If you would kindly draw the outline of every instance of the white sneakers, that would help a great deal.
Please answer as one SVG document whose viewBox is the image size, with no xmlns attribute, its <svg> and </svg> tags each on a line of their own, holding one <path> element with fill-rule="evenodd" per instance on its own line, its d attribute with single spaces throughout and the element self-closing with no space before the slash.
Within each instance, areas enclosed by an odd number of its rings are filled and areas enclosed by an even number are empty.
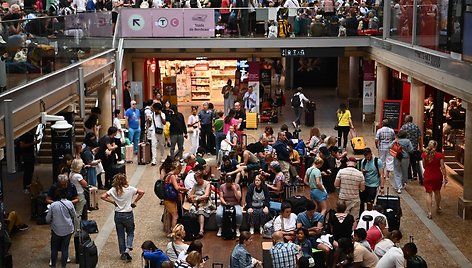
<svg viewBox="0 0 472 268">
<path fill-rule="evenodd" d="M 254 228 L 252 225 L 249 230 L 250 234 L 253 235 L 254 233 Z"/>
<path fill-rule="evenodd" d="M 218 238 L 219 237 L 223 236 L 222 235 L 222 229 L 220 226 L 217 233 Z"/>
<path fill-rule="evenodd" d="M 236 230 L 236 237 L 240 237 L 240 232 L 239 228 L 237 229 Z"/>
<path fill-rule="evenodd" d="M 222 235 L 222 229 L 223 228 L 219 227 L 218 231 L 216 235 L 218 236 L 216 237 L 221 237 Z M 238 229 L 236 229 L 236 237 L 240 237 L 240 230 Z M 250 234 L 253 234 L 253 229 L 252 227 L 252 233 Z"/>
</svg>

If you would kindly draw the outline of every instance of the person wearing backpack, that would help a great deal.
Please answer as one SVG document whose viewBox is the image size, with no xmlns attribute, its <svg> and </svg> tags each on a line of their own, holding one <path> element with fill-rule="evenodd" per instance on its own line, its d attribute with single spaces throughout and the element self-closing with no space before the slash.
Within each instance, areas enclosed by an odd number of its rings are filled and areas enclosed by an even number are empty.
<svg viewBox="0 0 472 268">
<path fill-rule="evenodd" d="M 291 100 L 291 105 L 293 108 L 295 115 L 296 120 L 292 123 L 295 128 L 298 128 L 300 125 L 300 121 L 302 113 L 302 111 L 304 107 L 304 102 L 309 102 L 309 101 L 302 92 L 302 87 L 297 87 L 296 92 L 293 96 Z"/>
<path fill-rule="evenodd" d="M 394 160 L 394 181 L 395 189 L 399 195 L 401 192 L 406 186 L 408 178 L 409 161 L 410 153 L 414 150 L 410 140 L 407 137 L 407 132 L 403 130 L 400 130 L 397 135 L 397 137 L 390 145 L 390 152 L 391 154 L 393 149 L 399 147 L 399 150 Z"/>
<path fill-rule="evenodd" d="M 384 182 L 385 182 L 383 170 L 383 163 L 378 157 L 374 157 L 371 149 L 368 146 L 364 151 L 364 158 L 361 162 L 361 170 L 364 175 L 365 183 L 365 190 L 360 193 L 360 209 L 359 214 L 362 214 L 365 208 L 365 204 L 368 203 L 373 204 L 375 200 L 377 193 L 383 194 L 384 190 Z"/>
</svg>

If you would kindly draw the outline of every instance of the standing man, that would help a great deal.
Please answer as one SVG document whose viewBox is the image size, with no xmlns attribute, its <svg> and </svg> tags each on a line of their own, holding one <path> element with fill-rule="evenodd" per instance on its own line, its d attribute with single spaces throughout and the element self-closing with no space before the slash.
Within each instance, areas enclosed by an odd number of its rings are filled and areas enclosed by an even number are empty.
<svg viewBox="0 0 472 268">
<path fill-rule="evenodd" d="M 272 236 L 273 244 L 275 244 L 271 247 L 270 252 L 272 263 L 274 268 L 297 268 L 297 255 L 299 251 L 298 245 L 291 243 L 284 243 L 283 231 L 276 231 Z"/>
<path fill-rule="evenodd" d="M 254 112 L 255 110 L 257 100 L 257 96 L 255 92 L 253 92 L 253 88 L 254 87 L 250 86 L 248 87 L 248 91 L 244 94 L 243 99 L 245 106 L 245 110 L 249 112 Z"/>
<path fill-rule="evenodd" d="M 202 110 L 198 113 L 198 117 L 200 122 L 201 132 L 201 144 L 200 144 L 205 150 L 208 153 L 212 152 L 212 148 L 209 146 L 212 144 L 211 139 L 215 139 L 214 138 L 212 131 L 213 125 L 213 113 L 209 108 L 208 102 L 204 102 L 203 105 L 203 110 Z"/>
<path fill-rule="evenodd" d="M 354 157 L 349 157 L 347 163 L 347 167 L 339 171 L 337 175 L 334 183 L 335 187 L 339 189 L 339 200 L 346 202 L 346 212 L 350 213 L 356 219 L 359 217 L 360 201 L 359 193 L 365 191 L 365 184 L 364 177 L 361 171 L 356 169 L 357 161 Z"/>
<path fill-rule="evenodd" d="M 27 194 L 29 194 L 29 188 L 31 184 L 34 171 L 35 161 L 35 146 L 40 142 L 35 139 L 34 129 L 22 135 L 19 139 L 19 143 L 20 155 L 22 156 L 23 164 L 23 191 Z"/>
<path fill-rule="evenodd" d="M 232 80 L 228 78 L 227 83 L 222 89 L 221 94 L 223 95 L 224 99 L 224 115 L 226 116 L 228 114 L 229 110 L 233 108 L 234 100 L 233 95 L 233 91 Z"/>
<path fill-rule="evenodd" d="M 244 110 L 242 108 L 240 103 L 238 102 L 237 101 L 234 105 L 234 108 L 236 112 L 234 118 L 240 121 L 240 126 L 237 133 L 238 133 L 238 139 L 241 140 L 240 137 L 241 132 L 246 128 L 246 114 Z"/>
<path fill-rule="evenodd" d="M 161 156 L 161 161 L 163 164 L 165 160 L 164 151 L 165 138 L 164 135 L 164 129 L 166 122 L 166 117 L 162 110 L 162 105 L 159 103 L 154 103 L 152 107 L 153 111 L 151 115 L 150 126 L 149 130 L 151 134 L 151 143 L 152 159 L 151 163 L 154 167 L 156 165 L 157 149 L 159 149 Z"/>
<path fill-rule="evenodd" d="M 125 113 L 125 125 L 128 130 L 128 136 L 132 143 L 133 141 L 134 150 L 134 154 L 137 154 L 138 150 L 138 144 L 140 139 L 141 129 L 140 124 L 141 126 L 140 119 L 140 113 L 139 109 L 136 108 L 137 104 L 134 100 L 130 102 L 131 106 L 131 108 L 127 109 Z"/>
<path fill-rule="evenodd" d="M 279 132 L 277 141 L 274 143 L 273 148 L 276 152 L 277 156 L 277 159 L 280 164 L 282 173 L 284 174 L 285 178 L 285 183 L 289 183 L 290 181 L 290 175 L 289 171 L 290 167 L 290 154 L 292 150 L 291 149 L 287 144 L 287 138 L 285 134 L 285 132 Z"/>
<path fill-rule="evenodd" d="M 184 146 L 184 138 L 187 139 L 187 130 L 183 114 L 179 112 L 176 105 L 172 105 L 171 108 L 174 112 L 169 118 L 170 126 L 170 138 L 171 142 L 170 153 L 172 159 L 177 157 L 182 158 L 183 153 L 184 149 L 183 144 Z M 175 147 L 176 143 L 178 147 L 178 152 L 175 156 Z"/>
<path fill-rule="evenodd" d="M 395 134 L 394 129 L 390 128 L 390 124 L 388 119 L 384 119 L 382 122 L 382 126 L 379 130 L 378 128 L 375 139 L 376 148 L 378 149 L 379 155 L 380 160 L 384 163 L 385 171 L 384 177 L 389 178 L 390 173 L 393 173 L 394 163 L 393 155 L 392 157 L 389 152 L 390 145 L 395 139 Z"/>
<path fill-rule="evenodd" d="M 279 86 L 280 84 L 281 78 L 283 71 L 283 66 L 280 60 L 277 60 L 273 68 L 274 68 L 275 75 L 276 81 L 276 85 Z"/>
<path fill-rule="evenodd" d="M 410 114 L 405 117 L 405 123 L 400 130 L 404 130 L 407 134 L 407 137 L 410 141 L 413 147 L 413 151 L 410 154 L 410 162 L 408 175 L 409 179 L 414 179 L 418 178 L 421 185 L 423 185 L 423 174 L 421 169 L 419 165 L 421 160 L 421 156 L 423 149 L 423 141 L 421 131 L 418 125 L 413 123 L 413 118 Z"/>
<path fill-rule="evenodd" d="M 371 149 L 367 147 L 364 151 L 364 158 L 361 162 L 361 170 L 364 175 L 365 181 L 365 191 L 360 193 L 360 212 L 359 217 L 365 209 L 365 204 L 373 204 L 375 200 L 378 190 L 382 195 L 384 191 L 384 178 L 383 165 L 382 161 L 378 158 L 373 156 Z"/>
<path fill-rule="evenodd" d="M 296 92 L 293 96 L 291 100 L 291 106 L 293 107 L 295 115 L 296 120 L 292 123 L 295 128 L 298 128 L 300 125 L 300 120 L 302 115 L 302 111 L 304 107 L 304 102 L 309 102 L 309 101 L 302 92 L 302 87 L 297 87 Z M 293 0 L 291 0 L 286 1 L 289 2 Z"/>
<path fill-rule="evenodd" d="M 124 86 L 123 95 L 124 111 L 125 111 L 132 107 L 131 106 L 130 104 L 131 102 L 131 96 L 130 92 L 131 86 L 131 82 L 129 81 L 125 81 Z"/>
</svg>

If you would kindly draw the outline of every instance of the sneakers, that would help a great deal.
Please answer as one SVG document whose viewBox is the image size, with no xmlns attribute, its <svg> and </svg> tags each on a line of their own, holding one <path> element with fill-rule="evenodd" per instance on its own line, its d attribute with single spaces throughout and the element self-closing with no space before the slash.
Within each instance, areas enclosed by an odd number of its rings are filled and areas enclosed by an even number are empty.
<svg viewBox="0 0 472 268">
<path fill-rule="evenodd" d="M 165 159 L 163 157 L 161 160 L 161 163 L 164 163 L 165 161 Z"/>
<path fill-rule="evenodd" d="M 254 233 L 254 227 L 251 226 L 249 230 L 250 234 L 253 235 Z"/>
<path fill-rule="evenodd" d="M 292 124 L 296 130 L 297 127 L 297 124 L 294 120 L 292 123 Z"/>
<path fill-rule="evenodd" d="M 151 163 L 152 166 L 155 166 L 156 165 L 156 161 L 154 159 Z"/>
<path fill-rule="evenodd" d="M 239 228 L 237 229 L 236 230 L 236 237 L 240 237 L 240 232 Z"/>
<path fill-rule="evenodd" d="M 221 226 L 218 230 L 217 235 L 217 237 L 221 237 L 222 235 L 222 229 Z"/>
<path fill-rule="evenodd" d="M 123 160 L 121 160 L 116 163 L 118 164 L 125 164 L 125 161 Z"/>
<path fill-rule="evenodd" d="M 23 225 L 19 225 L 17 228 L 19 229 L 17 230 L 24 231 L 28 230 L 29 226 L 25 224 L 21 224 Z"/>
<path fill-rule="evenodd" d="M 261 225 L 259 229 L 261 236 L 263 233 L 263 225 Z"/>
<path fill-rule="evenodd" d="M 397 194 L 401 194 L 403 192 L 400 190 L 401 189 L 397 190 Z"/>
<path fill-rule="evenodd" d="M 131 262 L 132 260 L 132 258 L 129 253 L 126 252 L 121 255 L 121 260 L 123 260 L 127 262 Z"/>
</svg>

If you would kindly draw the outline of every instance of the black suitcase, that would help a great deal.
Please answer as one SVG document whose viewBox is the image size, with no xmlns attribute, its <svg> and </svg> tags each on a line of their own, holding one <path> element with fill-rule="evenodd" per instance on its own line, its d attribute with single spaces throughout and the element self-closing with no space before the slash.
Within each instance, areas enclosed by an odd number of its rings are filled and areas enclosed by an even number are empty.
<svg viewBox="0 0 472 268">
<path fill-rule="evenodd" d="M 75 261 L 78 265 L 80 258 L 81 244 L 91 239 L 88 233 L 84 231 L 80 231 L 78 235 L 76 236 L 74 236 L 74 240 L 75 256 Z"/>
<path fill-rule="evenodd" d="M 37 225 L 42 225 L 47 224 L 46 220 L 47 210 L 47 201 L 46 203 L 47 192 L 41 192 L 43 193 L 39 193 L 36 197 L 31 199 L 32 203 L 31 205 L 32 213 L 32 219 L 36 220 Z"/>
<path fill-rule="evenodd" d="M 117 174 L 126 174 L 126 166 L 123 164 L 114 164 L 112 167 L 111 171 L 112 175 L 111 178 Z"/>
<path fill-rule="evenodd" d="M 229 205 L 224 207 L 223 217 L 222 224 L 222 238 L 226 240 L 232 240 L 236 238 L 236 216 L 235 207 L 233 206 L 229 206 Z"/>
<path fill-rule="evenodd" d="M 389 190 L 387 187 L 387 194 L 385 195 L 379 195 L 377 198 L 377 203 L 375 204 L 383 206 L 384 211 L 384 215 L 386 216 L 388 223 L 390 232 L 394 230 L 399 230 L 400 226 L 400 221 L 402 214 L 402 212 L 400 204 L 400 198 L 399 196 L 395 196 L 389 195 Z"/>
<path fill-rule="evenodd" d="M 309 201 L 305 196 L 296 195 L 291 197 L 290 197 L 285 200 L 287 202 L 291 205 L 292 209 L 292 213 L 298 214 L 305 211 L 306 210 L 306 206 Z"/>
<path fill-rule="evenodd" d="M 79 251 L 79 268 L 95 268 L 98 262 L 98 250 L 93 240 L 89 240 L 82 243 L 81 243 Z"/>
<path fill-rule="evenodd" d="M 179 218 L 180 223 L 184 226 L 186 235 L 184 238 L 184 241 L 192 241 L 198 238 L 199 234 L 199 228 L 200 230 L 198 219 L 195 215 L 187 214 Z"/>
</svg>

